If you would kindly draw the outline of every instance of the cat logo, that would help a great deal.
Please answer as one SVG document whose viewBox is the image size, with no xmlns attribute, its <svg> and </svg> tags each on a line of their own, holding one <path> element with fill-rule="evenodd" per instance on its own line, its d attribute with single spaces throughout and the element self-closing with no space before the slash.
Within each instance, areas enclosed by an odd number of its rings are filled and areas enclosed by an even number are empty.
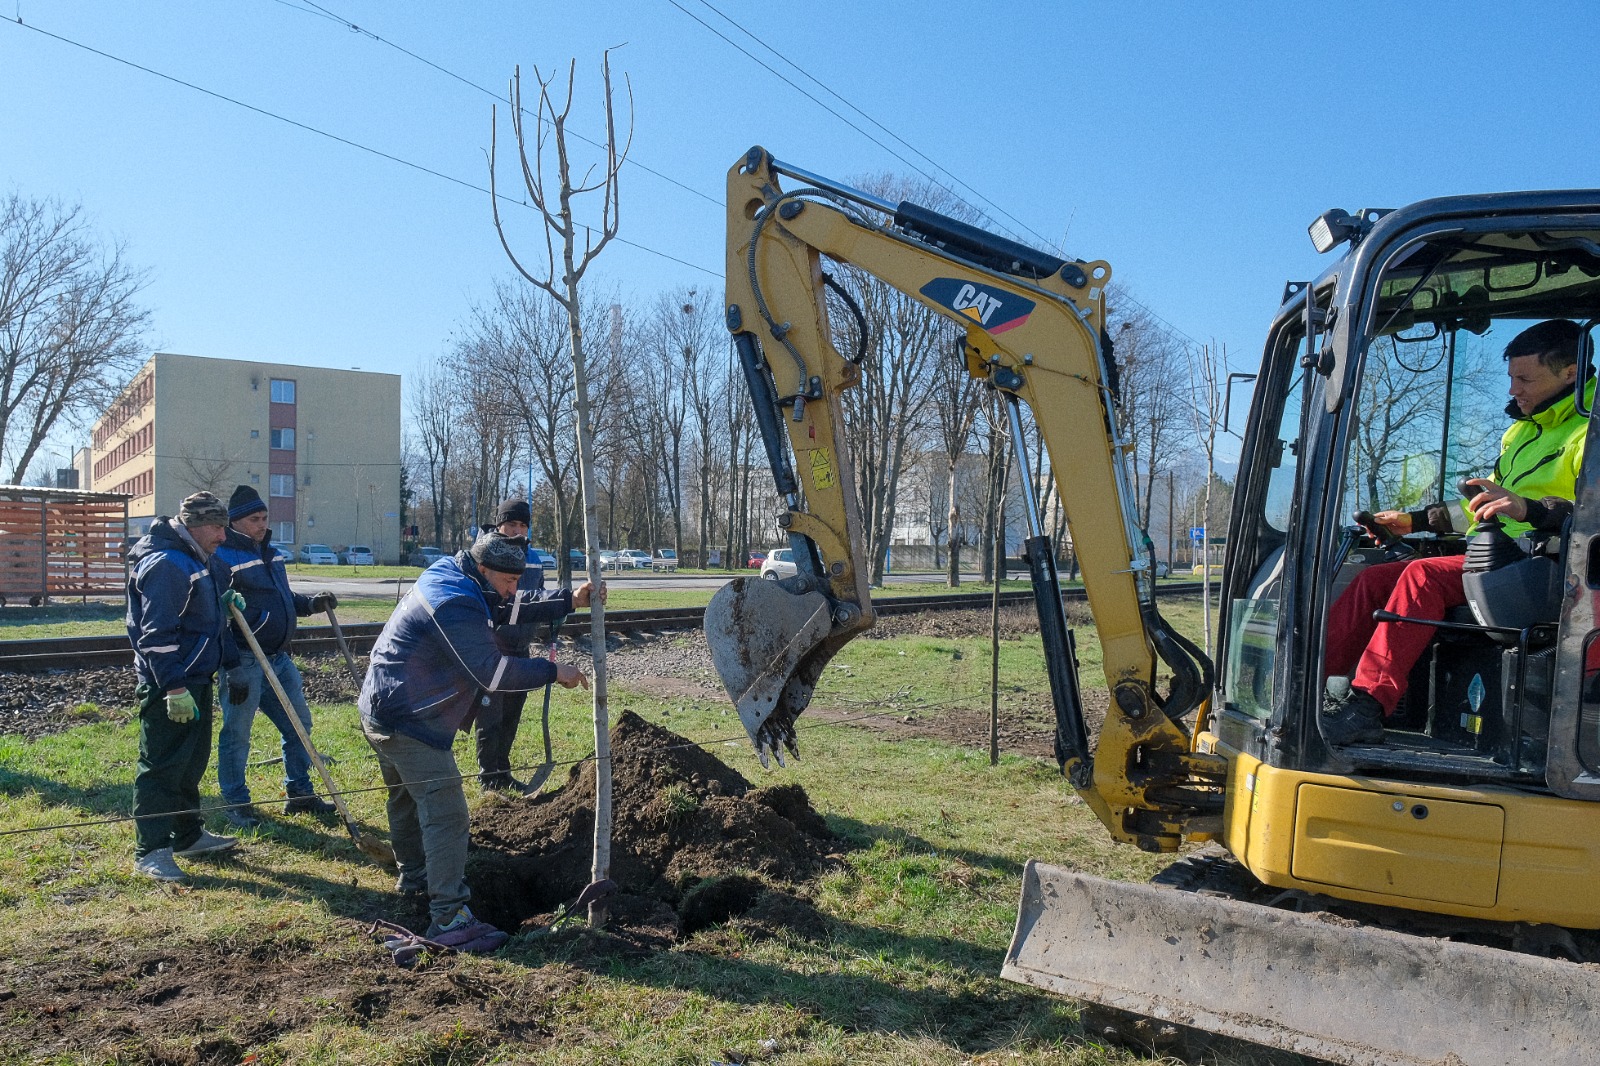
<svg viewBox="0 0 1600 1066">
<path fill-rule="evenodd" d="M 920 294 L 980 326 L 991 334 L 1003 333 L 1026 322 L 1035 306 L 1034 302 L 1013 294 L 953 278 L 936 278 L 921 288 Z"/>
</svg>

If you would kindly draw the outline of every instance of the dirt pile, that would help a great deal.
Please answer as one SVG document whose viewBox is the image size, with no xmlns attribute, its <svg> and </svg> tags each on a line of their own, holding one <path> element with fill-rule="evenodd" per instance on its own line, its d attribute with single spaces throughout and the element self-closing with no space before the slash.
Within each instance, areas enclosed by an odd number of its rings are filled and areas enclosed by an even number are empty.
<svg viewBox="0 0 1600 1066">
<path fill-rule="evenodd" d="M 620 890 L 611 907 L 615 922 L 665 942 L 736 915 L 794 908 L 795 899 L 782 888 L 810 877 L 822 867 L 834 846 L 832 835 L 800 786 L 791 784 L 759 789 L 709 752 L 631 712 L 624 712 L 612 732 L 613 822 L 611 876 Z M 590 883 L 596 765 L 587 761 L 574 768 L 561 788 L 532 798 L 510 798 L 483 804 L 474 815 L 468 873 L 475 913 L 503 928 L 516 931 L 531 919 L 534 926 Z"/>
</svg>

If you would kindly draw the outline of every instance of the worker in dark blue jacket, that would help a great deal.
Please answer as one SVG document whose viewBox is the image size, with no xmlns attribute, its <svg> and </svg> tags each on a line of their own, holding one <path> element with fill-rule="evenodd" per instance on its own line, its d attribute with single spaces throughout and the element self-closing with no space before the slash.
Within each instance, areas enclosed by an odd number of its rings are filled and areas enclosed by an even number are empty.
<svg viewBox="0 0 1600 1066">
<path fill-rule="evenodd" d="M 337 607 L 335 594 L 324 591 L 310 597 L 291 591 L 283 555 L 271 544 L 267 505 L 250 485 L 238 485 L 229 500 L 227 533 L 215 556 L 227 573 L 228 585 L 244 597 L 243 614 L 267 660 L 259 663 L 236 623 L 229 619 L 239 653 L 239 663 L 222 671 L 222 722 L 218 742 L 217 782 L 228 807 L 223 814 L 233 826 L 246 830 L 260 825 L 245 776 L 256 709 L 260 708 L 281 736 L 287 814 L 333 814 L 333 805 L 315 795 L 307 752 L 287 714 L 296 713 L 308 736 L 312 730 L 312 715 L 303 693 L 302 678 L 288 650 L 296 630 L 296 619 Z M 270 669 L 293 706 L 284 709 L 263 671 Z"/>
<path fill-rule="evenodd" d="M 237 662 L 237 655 L 222 616 L 228 602 L 240 602 L 217 576 L 212 554 L 225 535 L 227 512 L 219 499 L 207 491 L 184 498 L 176 518 L 159 517 L 129 553 L 126 628 L 135 653 L 141 749 L 134 784 L 134 813 L 136 820 L 135 872 L 167 883 L 188 881 L 174 858 L 230 850 L 237 840 L 208 833 L 197 811 L 200 806 L 199 783 L 205 772 L 211 744 L 213 677 L 219 667 Z"/>
<path fill-rule="evenodd" d="M 530 645 L 561 622 L 575 608 L 588 608 L 596 586 L 587 582 L 576 590 L 568 588 L 544 589 L 544 570 L 530 559 L 518 585 L 517 595 L 496 620 L 495 637 L 503 654 L 523 658 L 529 656 Z M 508 692 L 491 695 L 475 716 L 476 751 L 483 787 L 496 790 L 522 790 L 511 774 L 511 752 L 527 696 L 526 692 Z M 499 504 L 494 526 L 488 527 L 525 545 L 532 514 L 527 500 L 509 499 Z M 599 589 L 602 604 L 606 598 L 603 584 Z"/>
<path fill-rule="evenodd" d="M 469 551 L 441 560 L 426 569 L 387 622 L 374 647 L 359 701 L 363 730 L 377 755 L 388 792 L 387 808 L 402 893 L 426 893 L 431 917 L 428 938 L 465 950 L 489 950 L 505 940 L 505 936 L 472 916 L 465 876 L 469 823 L 466 799 L 452 749 L 453 735 L 468 728 L 482 701 L 504 692 L 528 692 L 553 681 L 567 688 L 588 687 L 588 678 L 573 665 L 506 656 L 496 643 L 492 627 L 497 610 L 513 596 L 525 567 L 525 547 L 519 542 L 490 531 L 479 538 Z"/>
</svg>

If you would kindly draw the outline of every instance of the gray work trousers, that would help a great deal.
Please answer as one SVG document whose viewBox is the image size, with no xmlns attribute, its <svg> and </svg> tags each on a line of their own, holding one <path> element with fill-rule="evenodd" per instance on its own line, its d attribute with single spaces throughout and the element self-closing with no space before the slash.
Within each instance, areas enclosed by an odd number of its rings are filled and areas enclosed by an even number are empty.
<svg viewBox="0 0 1600 1066">
<path fill-rule="evenodd" d="M 431 919 L 438 925 L 449 921 L 471 896 L 464 877 L 469 840 L 469 812 L 453 751 L 439 749 L 402 734 L 383 735 L 367 729 L 364 734 L 378 756 L 384 782 L 388 786 L 387 809 L 392 843 L 402 886 L 427 886 Z"/>
</svg>

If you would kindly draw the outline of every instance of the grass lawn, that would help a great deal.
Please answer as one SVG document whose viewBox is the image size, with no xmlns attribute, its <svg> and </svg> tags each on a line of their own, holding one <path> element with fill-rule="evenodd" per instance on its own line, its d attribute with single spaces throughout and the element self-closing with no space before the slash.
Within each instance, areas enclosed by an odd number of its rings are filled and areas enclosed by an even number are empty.
<svg viewBox="0 0 1600 1066">
<path fill-rule="evenodd" d="M 992 768 L 985 752 L 919 739 L 888 740 L 868 730 L 801 719 L 802 761 L 766 774 L 757 765 L 735 715 L 722 701 L 663 698 L 613 685 L 612 715 L 628 709 L 705 745 L 758 784 L 798 782 L 842 840 L 843 864 L 807 890 L 828 921 L 827 933 L 751 937 L 737 924 L 710 928 L 654 955 L 589 958 L 571 947 L 521 936 L 495 957 L 441 962 L 456 993 L 526 1017 L 534 1035 L 512 1044 L 465 1007 L 452 1025 L 368 1024 L 330 1006 L 326 1018 L 261 1041 L 240 1038 L 236 1058 L 260 1063 L 587 1063 L 694 1064 L 752 1060 L 787 1066 L 872 1063 L 1039 1063 L 1084 1066 L 1157 1060 L 1105 1047 L 1081 1028 L 1073 1004 L 997 979 L 1012 927 L 1022 863 L 1031 856 L 1114 878 L 1145 880 L 1164 860 L 1113 844 L 1048 763 L 1008 755 Z M 277 816 L 228 862 L 189 861 L 195 888 L 178 891 L 131 878 L 131 827 L 113 823 L 0 836 L 0 903 L 11 916 L 0 928 L 0 992 L 67 965 L 91 983 L 121 959 L 158 949 L 174 958 L 221 952 L 272 981 L 273 966 L 314 957 L 348 961 L 354 971 L 386 957 L 355 920 L 392 900 L 392 877 L 363 860 L 340 829 Z M 0 735 L 0 827 L 11 830 L 115 817 L 130 808 L 137 739 L 134 725 L 99 722 L 31 742 Z M 987 707 L 988 641 L 911 638 L 855 641 L 835 661 L 818 688 L 817 703 L 940 706 L 959 699 Z M 376 766 L 358 730 L 353 706 L 314 707 L 319 748 L 337 759 L 333 774 L 346 790 L 376 785 Z M 141 1062 L 155 1049 L 190 1062 L 198 1038 L 177 1027 L 168 1041 L 137 1045 L 110 1029 L 97 1050 L 53 1053 L 0 1040 L 0 1062 Z M 556 690 L 553 719 L 557 759 L 579 758 L 591 749 L 587 697 Z M 1045 701 L 1037 641 L 1002 642 L 1002 686 Z M 358 821 L 385 835 L 381 791 L 349 797 Z M 249 770 L 258 804 L 280 792 L 277 766 Z M 1080 642 L 1086 685 L 1097 684 L 1098 645 L 1087 631 Z M 525 723 L 512 762 L 536 763 L 537 726 Z M 385 998 L 426 976 L 390 969 Z M 273 727 L 257 717 L 255 752 L 275 751 Z M 287 983 L 271 995 L 302 1005 L 314 992 Z M 38 1017 L 21 1017 L 0 996 L 0 1015 L 35 1032 Z M 474 765 L 468 738 L 461 737 L 455 753 L 462 767 Z M 485 802 L 475 782 L 467 784 L 470 803 Z M 213 769 L 201 795 L 217 796 Z M 1193 632 L 1199 609 L 1178 623 Z"/>
</svg>

